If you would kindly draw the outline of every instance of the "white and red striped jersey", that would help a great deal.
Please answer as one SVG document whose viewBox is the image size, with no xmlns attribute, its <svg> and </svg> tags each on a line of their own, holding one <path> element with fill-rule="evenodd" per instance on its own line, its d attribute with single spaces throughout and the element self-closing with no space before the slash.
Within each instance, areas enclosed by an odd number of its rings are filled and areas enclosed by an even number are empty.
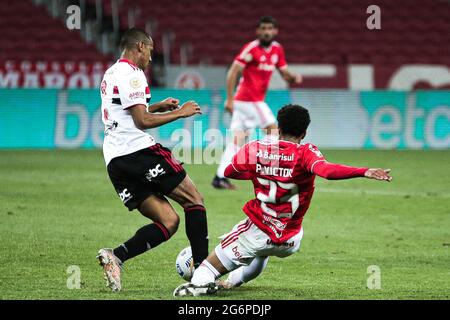
<svg viewBox="0 0 450 320">
<path fill-rule="evenodd" d="M 247 43 L 236 57 L 234 61 L 244 67 L 242 76 L 239 83 L 234 99 L 236 100 L 253 102 L 264 101 L 273 71 L 277 68 L 279 69 L 286 68 L 287 64 L 283 47 L 278 42 L 274 41 L 270 46 L 266 48 L 260 45 L 259 40 L 254 40 L 254 41 Z"/>
<path fill-rule="evenodd" d="M 129 108 L 138 104 L 148 105 L 151 96 L 146 77 L 143 71 L 130 61 L 125 59 L 120 59 L 105 72 L 100 88 L 102 103 L 102 120 L 105 126 L 105 134 L 103 146 L 103 152 L 106 164 L 107 165 L 113 158 L 132 153 L 151 146 L 156 143 L 153 137 L 135 126 Z"/>
</svg>

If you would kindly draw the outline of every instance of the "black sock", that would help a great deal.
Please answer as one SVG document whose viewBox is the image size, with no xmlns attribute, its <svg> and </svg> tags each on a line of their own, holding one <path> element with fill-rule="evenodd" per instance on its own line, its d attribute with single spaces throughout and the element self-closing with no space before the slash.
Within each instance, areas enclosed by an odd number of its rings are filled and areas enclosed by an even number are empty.
<svg viewBox="0 0 450 320">
<path fill-rule="evenodd" d="M 186 233 L 191 245 L 192 252 L 194 263 L 194 268 L 201 264 L 204 259 L 208 256 L 208 240 L 207 219 L 206 212 L 205 208 L 201 205 L 195 205 L 185 209 Z"/>
<path fill-rule="evenodd" d="M 157 246 L 161 243 L 169 239 L 170 235 L 168 231 L 162 224 L 158 223 L 154 223 L 145 226 L 139 229 L 133 237 L 113 250 L 115 255 L 123 262 L 145 252 Z"/>
</svg>

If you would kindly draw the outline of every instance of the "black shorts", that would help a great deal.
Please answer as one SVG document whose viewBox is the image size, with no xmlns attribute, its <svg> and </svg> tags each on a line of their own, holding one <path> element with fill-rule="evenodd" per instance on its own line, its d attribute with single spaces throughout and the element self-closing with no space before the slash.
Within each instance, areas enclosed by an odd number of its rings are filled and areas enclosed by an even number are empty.
<svg viewBox="0 0 450 320">
<path fill-rule="evenodd" d="M 147 198 L 152 194 L 165 195 L 171 193 L 182 181 L 186 177 L 186 173 L 181 163 L 174 158 L 170 150 L 164 147 L 159 144 L 138 151 L 133 153 L 112 159 L 108 165 L 107 170 L 111 181 L 117 193 L 124 204 L 130 211 L 135 209 Z"/>
</svg>

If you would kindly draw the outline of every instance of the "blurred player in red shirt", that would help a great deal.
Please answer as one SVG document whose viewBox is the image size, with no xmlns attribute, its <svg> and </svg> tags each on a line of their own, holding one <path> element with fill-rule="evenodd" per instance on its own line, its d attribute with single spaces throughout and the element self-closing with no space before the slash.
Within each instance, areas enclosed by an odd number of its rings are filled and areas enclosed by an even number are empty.
<svg viewBox="0 0 450 320">
<path fill-rule="evenodd" d="M 211 294 L 216 292 L 219 287 L 226 288 L 237 287 L 257 277 L 266 267 L 269 256 L 286 257 L 298 251 L 303 234 L 302 222 L 313 195 L 315 175 L 326 179 L 335 180 L 362 177 L 384 181 L 391 181 L 390 169 L 371 169 L 363 167 L 353 167 L 327 162 L 317 147 L 311 144 L 300 144 L 310 123 L 309 110 L 297 105 L 286 105 L 278 113 L 279 141 L 257 140 L 249 143 L 242 147 L 225 170 L 225 176 L 235 179 L 252 181 L 255 193 L 255 198 L 247 202 L 242 209 L 248 217 L 236 225 L 231 232 L 223 236 L 220 243 L 194 272 L 191 282 L 180 286 L 174 292 L 175 296 Z M 218 277 L 230 272 L 227 280 L 215 282 Z"/>
<path fill-rule="evenodd" d="M 264 101 L 273 71 L 277 68 L 284 80 L 291 84 L 299 84 L 302 80 L 301 76 L 291 72 L 288 68 L 283 47 L 274 40 L 278 33 L 277 22 L 273 17 L 263 16 L 259 20 L 256 32 L 257 39 L 246 44 L 236 57 L 227 74 L 227 96 L 224 109 L 232 114 L 230 129 L 233 135 L 232 141 L 228 141 L 212 184 L 217 189 L 234 189 L 234 187 L 224 175 L 225 169 L 230 163 L 231 159 L 243 144 L 250 131 L 256 128 L 264 129 L 269 134 L 277 135 L 276 119 L 269 107 Z M 234 92 L 238 77 L 242 74 L 235 95 Z"/>
</svg>

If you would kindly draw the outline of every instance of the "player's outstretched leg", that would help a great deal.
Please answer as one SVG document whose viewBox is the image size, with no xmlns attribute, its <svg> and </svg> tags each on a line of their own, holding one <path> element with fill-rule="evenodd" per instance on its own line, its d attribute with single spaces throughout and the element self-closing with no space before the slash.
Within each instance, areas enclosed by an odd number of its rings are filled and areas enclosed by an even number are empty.
<svg viewBox="0 0 450 320">
<path fill-rule="evenodd" d="M 145 216 L 154 222 L 144 226 L 137 230 L 134 236 L 114 249 L 101 249 L 97 257 L 103 269 L 107 284 L 113 291 L 121 291 L 121 274 L 122 264 L 126 261 L 151 249 L 156 247 L 163 242 L 167 241 L 177 230 L 179 222 L 179 218 L 171 204 L 163 197 L 152 195 L 141 203 L 138 209 Z"/>
<path fill-rule="evenodd" d="M 206 210 L 203 202 L 203 198 L 192 181 L 189 176 L 186 176 L 184 180 L 167 196 L 180 204 L 183 208 L 185 213 L 185 222 L 186 234 L 191 245 L 192 252 L 195 268 L 199 266 L 202 261 L 208 256 L 208 235 Z"/>
<path fill-rule="evenodd" d="M 233 271 L 228 275 L 227 279 L 223 281 L 221 280 L 216 281 L 216 283 L 220 289 L 230 289 L 241 286 L 241 285 L 250 281 L 254 279 L 261 274 L 266 267 L 269 259 L 269 257 L 255 257 L 251 263 L 247 266 L 242 266 Z"/>
</svg>

